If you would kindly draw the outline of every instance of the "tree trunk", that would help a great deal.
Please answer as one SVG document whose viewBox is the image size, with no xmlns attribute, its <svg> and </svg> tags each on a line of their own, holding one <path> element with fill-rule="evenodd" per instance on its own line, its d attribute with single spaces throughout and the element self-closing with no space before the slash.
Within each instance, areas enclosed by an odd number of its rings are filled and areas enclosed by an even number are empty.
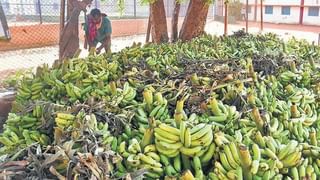
<svg viewBox="0 0 320 180">
<path fill-rule="evenodd" d="M 173 13 L 172 18 L 172 33 L 171 31 L 172 35 L 171 36 L 172 42 L 175 42 L 177 40 L 178 36 L 178 22 L 179 18 L 180 6 L 181 5 L 179 1 L 177 0 L 175 0 Z"/>
<path fill-rule="evenodd" d="M 60 36 L 59 43 L 59 59 L 62 60 L 70 58 L 72 58 L 79 48 L 79 18 L 80 12 L 86 9 L 86 6 L 92 2 L 92 0 L 85 0 L 81 1 L 73 0 L 69 0 L 69 3 L 72 3 L 73 9 L 70 15 L 70 17 L 67 21 L 66 25 L 64 27 Z"/>
<path fill-rule="evenodd" d="M 168 41 L 168 35 L 166 18 L 165 9 L 163 0 L 155 0 L 157 1 L 150 5 L 150 12 L 151 20 L 152 28 L 151 26 L 152 37 L 155 43 L 169 42 Z"/>
<path fill-rule="evenodd" d="M 181 29 L 178 37 L 184 41 L 190 40 L 204 33 L 204 29 L 206 22 L 208 12 L 209 8 L 209 4 L 208 4 L 203 0 L 190 0 L 189 6 L 188 7 L 187 14 L 185 18 Z"/>
</svg>

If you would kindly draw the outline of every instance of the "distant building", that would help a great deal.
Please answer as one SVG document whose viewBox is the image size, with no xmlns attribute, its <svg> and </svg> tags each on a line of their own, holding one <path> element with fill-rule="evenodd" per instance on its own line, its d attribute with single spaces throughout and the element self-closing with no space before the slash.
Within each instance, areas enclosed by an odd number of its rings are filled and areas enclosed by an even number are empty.
<svg viewBox="0 0 320 180">
<path fill-rule="evenodd" d="M 319 11 L 320 7 L 320 0 L 263 0 L 263 21 L 271 23 L 279 23 L 311 25 L 320 25 L 320 15 Z M 249 0 L 248 17 L 249 21 L 260 21 L 260 14 L 261 10 L 260 5 L 260 0 Z M 215 6 L 216 11 L 216 16 L 224 16 L 224 11 L 223 0 L 217 0 Z M 244 7 L 245 7 L 246 0 L 240 0 Z M 241 11 L 241 9 L 238 10 Z"/>
</svg>

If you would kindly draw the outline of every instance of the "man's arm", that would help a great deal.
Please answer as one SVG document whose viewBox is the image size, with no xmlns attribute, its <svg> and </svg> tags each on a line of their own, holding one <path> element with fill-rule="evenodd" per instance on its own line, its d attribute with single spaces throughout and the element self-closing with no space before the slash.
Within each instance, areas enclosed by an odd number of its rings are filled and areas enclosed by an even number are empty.
<svg viewBox="0 0 320 180">
<path fill-rule="evenodd" d="M 104 21 L 105 21 L 104 26 L 105 37 L 101 44 L 97 50 L 97 54 L 98 52 L 99 54 L 103 47 L 104 49 L 105 47 L 106 52 L 110 51 L 111 47 L 111 35 L 112 31 L 111 24 L 110 20 L 107 18 L 105 18 Z"/>
</svg>

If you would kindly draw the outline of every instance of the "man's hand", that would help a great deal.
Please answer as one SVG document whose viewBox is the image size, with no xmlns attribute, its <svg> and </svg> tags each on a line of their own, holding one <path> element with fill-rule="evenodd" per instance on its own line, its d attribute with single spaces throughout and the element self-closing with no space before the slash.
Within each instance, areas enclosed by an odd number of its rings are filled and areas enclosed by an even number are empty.
<svg viewBox="0 0 320 180">
<path fill-rule="evenodd" d="M 96 54 L 100 54 L 101 51 L 103 47 L 102 48 L 101 46 L 96 49 Z"/>
</svg>

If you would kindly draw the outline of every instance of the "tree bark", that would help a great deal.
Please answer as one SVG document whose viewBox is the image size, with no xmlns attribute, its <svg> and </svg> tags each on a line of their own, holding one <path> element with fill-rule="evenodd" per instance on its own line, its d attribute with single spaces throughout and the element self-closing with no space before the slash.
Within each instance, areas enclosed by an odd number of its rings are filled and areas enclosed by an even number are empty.
<svg viewBox="0 0 320 180">
<path fill-rule="evenodd" d="M 146 39 L 146 43 L 148 43 L 150 38 L 151 26 L 151 17 L 149 13 L 148 23 L 147 30 Z"/>
<path fill-rule="evenodd" d="M 163 0 L 155 0 L 157 1 L 150 5 L 150 10 L 151 22 L 152 26 L 151 29 L 153 41 L 156 43 L 159 43 L 168 42 L 169 38 L 168 37 L 167 25 L 166 18 L 165 9 Z"/>
<path fill-rule="evenodd" d="M 175 0 L 173 13 L 172 18 L 172 33 L 171 31 L 172 35 L 171 36 L 172 42 L 175 42 L 178 38 L 178 23 L 179 19 L 180 5 L 181 5 L 179 1 L 177 0 Z"/>
<path fill-rule="evenodd" d="M 190 0 L 189 6 L 188 7 L 187 14 L 185 18 L 181 29 L 178 37 L 184 41 L 190 40 L 204 33 L 204 29 L 206 22 L 208 12 L 209 8 L 209 4 L 208 4 L 203 0 Z"/>
<path fill-rule="evenodd" d="M 79 16 L 81 11 L 85 11 L 86 10 L 86 6 L 90 4 L 93 0 L 85 0 L 81 1 L 73 0 L 69 0 L 69 3 L 72 3 L 73 9 L 70 15 L 70 17 L 67 21 L 66 25 L 64 27 L 60 36 L 59 43 L 59 59 L 62 60 L 70 58 L 72 58 L 79 48 Z"/>
</svg>

